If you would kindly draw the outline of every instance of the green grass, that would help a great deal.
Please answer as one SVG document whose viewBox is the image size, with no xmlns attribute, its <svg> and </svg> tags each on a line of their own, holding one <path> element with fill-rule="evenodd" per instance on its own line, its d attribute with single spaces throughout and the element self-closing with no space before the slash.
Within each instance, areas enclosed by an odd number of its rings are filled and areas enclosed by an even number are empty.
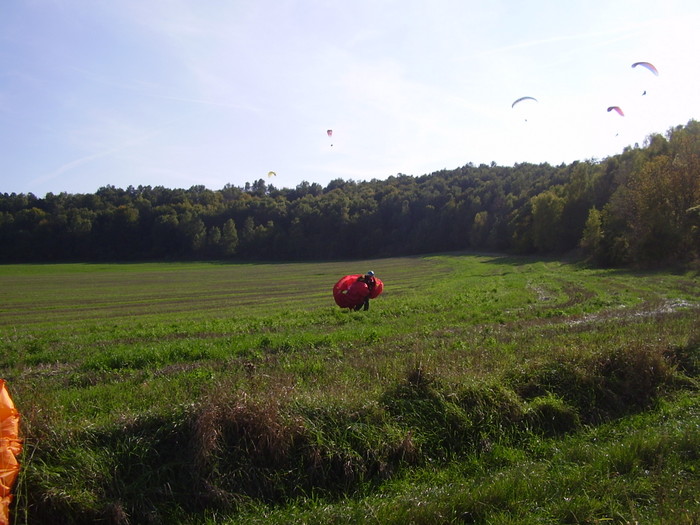
<svg viewBox="0 0 700 525">
<path fill-rule="evenodd" d="M 21 412 L 25 446 L 16 494 L 15 523 L 462 523 L 628 523 L 697 523 L 700 467 L 696 453 L 700 422 L 697 389 L 700 353 L 700 280 L 693 274 L 596 270 L 554 260 L 456 254 L 340 263 L 250 264 L 195 263 L 23 265 L 0 266 L 0 369 Z M 385 291 L 365 313 L 341 310 L 332 302 L 331 289 L 338 277 L 371 269 L 385 282 Z"/>
<path fill-rule="evenodd" d="M 414 469 L 387 482 L 373 494 L 345 498 L 337 502 L 308 498 L 282 508 L 251 505 L 234 518 L 219 521 L 211 517 L 206 523 L 249 524 L 343 523 L 398 524 L 496 523 L 501 524 L 583 523 L 696 523 L 700 513 L 700 481 L 697 470 L 700 466 L 700 434 L 697 428 L 700 406 L 697 396 L 682 395 L 671 402 L 661 402 L 654 410 L 557 439 L 532 437 L 516 447 L 496 443 L 478 455 L 468 455 L 440 469 L 430 468 Z"/>
</svg>

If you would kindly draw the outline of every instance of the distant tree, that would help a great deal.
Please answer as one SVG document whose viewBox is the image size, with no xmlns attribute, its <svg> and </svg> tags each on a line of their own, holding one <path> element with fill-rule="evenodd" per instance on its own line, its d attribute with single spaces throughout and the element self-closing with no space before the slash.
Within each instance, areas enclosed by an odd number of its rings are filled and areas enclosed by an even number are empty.
<svg viewBox="0 0 700 525">
<path fill-rule="evenodd" d="M 666 138 L 656 134 L 649 138 L 645 149 L 632 152 L 626 151 L 621 158 L 634 158 L 633 168 L 624 173 L 624 177 L 617 176 L 620 183 L 603 209 L 602 223 L 603 233 L 603 251 L 606 257 L 606 264 L 650 264 L 669 263 L 691 259 L 697 254 L 693 232 L 692 215 L 687 211 L 700 203 L 700 127 L 697 122 L 691 122 L 685 128 L 679 127 L 669 131 Z"/>
<path fill-rule="evenodd" d="M 561 222 L 562 212 L 565 205 L 565 200 L 557 195 L 554 191 L 548 190 L 532 198 L 532 226 L 533 242 L 536 249 L 541 252 L 548 252 L 557 251 L 561 249 L 559 242 L 562 229 Z"/>
<path fill-rule="evenodd" d="M 684 258 L 691 246 L 690 225 L 688 221 L 688 211 L 700 196 L 697 171 L 690 177 L 684 167 L 666 155 L 661 155 L 649 161 L 630 181 L 629 238 L 634 257 L 642 261 L 651 261 L 658 262 L 667 259 L 679 260 Z"/>
<path fill-rule="evenodd" d="M 192 255 L 200 253 L 206 244 L 206 228 L 204 223 L 199 216 L 188 212 L 181 217 L 178 225 L 182 240 L 181 254 L 185 255 Z"/>
<path fill-rule="evenodd" d="M 207 252 L 211 255 L 215 257 L 222 254 L 220 252 L 221 248 L 221 239 L 222 235 L 221 230 L 218 226 L 213 226 L 207 230 L 207 237 L 206 242 Z"/>
<path fill-rule="evenodd" d="M 153 241 L 151 248 L 151 255 L 158 258 L 165 257 L 171 257 L 180 255 L 178 236 L 178 229 L 179 221 L 175 211 L 167 205 L 158 210 L 160 212 L 155 218 L 152 227 L 151 237 Z"/>
<path fill-rule="evenodd" d="M 261 197 L 265 195 L 267 191 L 267 185 L 264 179 L 259 179 L 252 184 L 251 191 L 255 196 Z"/>
<path fill-rule="evenodd" d="M 596 262 L 601 260 L 602 224 L 600 211 L 594 207 L 589 210 L 588 217 L 585 224 L 580 244 L 584 254 L 588 259 Z"/>
<path fill-rule="evenodd" d="M 470 242 L 471 246 L 479 248 L 485 245 L 488 233 L 488 220 L 489 216 L 488 211 L 483 210 L 475 214 L 470 233 Z"/>
<path fill-rule="evenodd" d="M 223 226 L 220 243 L 221 247 L 221 251 L 224 256 L 229 257 L 235 254 L 237 250 L 239 241 L 238 234 L 234 219 L 228 219 Z"/>
</svg>

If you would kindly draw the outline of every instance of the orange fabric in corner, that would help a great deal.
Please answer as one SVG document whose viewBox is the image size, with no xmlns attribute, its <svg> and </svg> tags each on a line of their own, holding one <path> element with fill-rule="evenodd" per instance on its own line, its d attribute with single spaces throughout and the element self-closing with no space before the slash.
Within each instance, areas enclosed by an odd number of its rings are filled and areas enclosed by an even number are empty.
<svg viewBox="0 0 700 525">
<path fill-rule="evenodd" d="M 20 466 L 16 457 L 21 453 L 22 443 L 19 437 L 19 426 L 20 416 L 7 390 L 5 380 L 0 379 L 0 525 L 10 525 L 9 509 L 13 496 L 11 491 L 18 474 Z"/>
</svg>

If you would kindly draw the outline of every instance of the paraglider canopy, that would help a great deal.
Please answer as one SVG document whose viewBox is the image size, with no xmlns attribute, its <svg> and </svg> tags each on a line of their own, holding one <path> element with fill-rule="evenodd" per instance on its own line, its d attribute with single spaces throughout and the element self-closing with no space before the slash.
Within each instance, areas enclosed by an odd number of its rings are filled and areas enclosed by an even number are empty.
<svg viewBox="0 0 700 525">
<path fill-rule="evenodd" d="M 272 171 L 269 171 L 268 173 L 268 177 L 276 176 L 277 175 L 276 172 Z"/>
<path fill-rule="evenodd" d="M 636 62 L 632 64 L 631 68 L 636 68 L 637 66 L 641 66 L 647 69 L 657 76 L 659 75 L 659 73 L 657 69 L 654 65 L 649 62 Z"/>
<path fill-rule="evenodd" d="M 529 96 L 525 96 L 517 99 L 512 103 L 511 107 L 513 108 L 519 103 L 527 100 L 531 100 L 537 102 L 538 102 L 536 98 Z"/>
<path fill-rule="evenodd" d="M 624 113 L 622 109 L 618 106 L 611 106 L 607 108 L 607 112 L 615 111 L 616 112 L 621 116 L 624 116 Z"/>
<path fill-rule="evenodd" d="M 383 289 L 383 282 L 375 276 L 374 279 L 376 284 L 371 291 L 366 283 L 358 280 L 363 274 L 354 274 L 342 277 L 333 287 L 333 293 L 334 299 L 337 305 L 342 308 L 355 308 L 363 303 L 367 297 L 374 299 L 382 293 Z M 374 272 L 367 272 L 369 274 Z"/>
<path fill-rule="evenodd" d="M 524 96 L 517 99 L 511 104 L 511 108 L 515 108 L 519 104 L 526 102 L 525 107 L 516 109 L 517 114 L 523 117 L 528 117 L 532 110 L 533 109 L 526 107 L 533 103 L 538 103 L 537 99 L 531 96 Z M 524 121 L 527 122 L 529 118 L 524 118 Z"/>
<path fill-rule="evenodd" d="M 654 75 L 658 77 L 659 73 L 657 69 L 652 63 L 648 62 L 636 62 L 631 65 L 632 68 L 636 68 L 639 66 L 649 71 Z M 645 88 L 641 96 L 647 95 L 647 91 Z"/>
</svg>

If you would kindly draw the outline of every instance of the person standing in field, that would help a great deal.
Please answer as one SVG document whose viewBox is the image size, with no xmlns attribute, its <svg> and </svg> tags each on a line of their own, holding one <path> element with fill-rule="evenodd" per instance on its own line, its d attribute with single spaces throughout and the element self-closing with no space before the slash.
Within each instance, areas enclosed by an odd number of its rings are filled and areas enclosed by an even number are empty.
<svg viewBox="0 0 700 525">
<path fill-rule="evenodd" d="M 356 280 L 359 282 L 364 282 L 367 286 L 368 292 L 364 299 L 363 303 L 358 304 L 354 309 L 356 311 L 360 310 L 361 308 L 366 311 L 369 310 L 369 303 L 370 297 L 373 291 L 376 286 L 376 280 L 374 276 L 374 272 L 370 270 L 365 275 L 361 276 Z"/>
</svg>

